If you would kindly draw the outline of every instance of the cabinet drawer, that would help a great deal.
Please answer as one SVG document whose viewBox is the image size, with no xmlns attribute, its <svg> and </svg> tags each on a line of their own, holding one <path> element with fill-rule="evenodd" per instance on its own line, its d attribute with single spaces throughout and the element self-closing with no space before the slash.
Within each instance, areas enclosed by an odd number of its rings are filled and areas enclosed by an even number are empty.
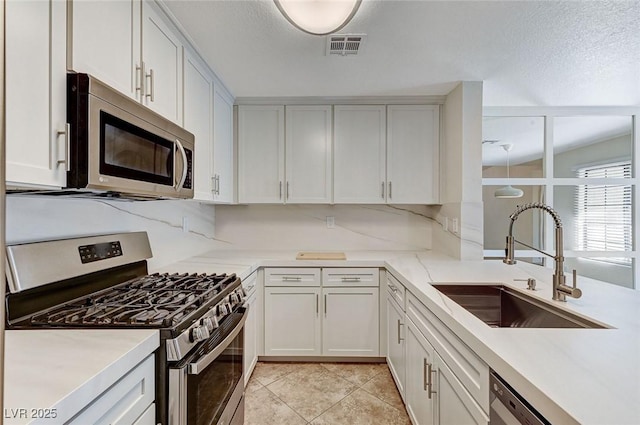
<svg viewBox="0 0 640 425">
<path fill-rule="evenodd" d="M 320 280 L 321 274 L 319 268 L 265 268 L 265 286 L 320 286 Z"/>
<path fill-rule="evenodd" d="M 379 270 L 376 268 L 322 268 L 322 284 L 326 287 L 350 287 L 354 286 L 375 287 L 379 287 Z"/>
<path fill-rule="evenodd" d="M 489 413 L 489 367 L 459 338 L 449 329 L 412 294 L 408 292 L 406 304 L 406 314 L 414 323 L 432 345 L 447 365 L 485 412 Z"/>
<path fill-rule="evenodd" d="M 69 422 L 72 425 L 99 424 L 130 424 L 142 416 L 155 399 L 155 378 L 154 355 L 150 355 L 143 361 L 92 402 Z M 155 417 L 155 410 L 152 411 Z"/>
<path fill-rule="evenodd" d="M 387 288 L 388 294 L 391 298 L 395 299 L 404 312 L 405 310 L 405 300 L 406 290 L 404 286 L 394 277 L 389 273 L 387 273 Z"/>
<path fill-rule="evenodd" d="M 247 298 L 248 298 L 256 291 L 257 287 L 256 288 L 257 278 L 258 272 L 256 271 L 246 278 L 242 280 L 242 286 L 246 294 Z"/>
</svg>

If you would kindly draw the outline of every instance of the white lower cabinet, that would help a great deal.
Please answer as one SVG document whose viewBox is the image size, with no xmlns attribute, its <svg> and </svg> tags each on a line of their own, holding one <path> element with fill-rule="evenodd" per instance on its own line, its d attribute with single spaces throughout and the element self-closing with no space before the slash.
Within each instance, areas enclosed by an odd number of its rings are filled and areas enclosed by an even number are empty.
<svg viewBox="0 0 640 425">
<path fill-rule="evenodd" d="M 257 285 L 257 276 L 258 272 L 255 272 L 241 283 L 247 295 L 245 303 L 249 309 L 244 328 L 243 374 L 245 386 L 246 385 L 257 363 L 259 343 L 260 326 L 262 322 L 260 318 L 261 306 L 261 299 Z"/>
<path fill-rule="evenodd" d="M 375 268 L 266 268 L 264 274 L 264 356 L 320 356 L 345 357 L 378 357 L 380 353 L 380 344 L 379 269 Z"/>
<path fill-rule="evenodd" d="M 407 350 L 406 365 L 407 376 L 406 385 L 406 409 L 414 425 L 438 424 L 443 425 L 473 425 L 488 424 L 488 418 L 451 370 L 411 320 L 407 318 L 406 346 Z"/>
<path fill-rule="evenodd" d="M 266 356 L 299 356 L 322 355 L 321 344 L 320 287 L 294 286 L 286 287 L 265 287 L 265 331 L 264 335 Z"/>
<path fill-rule="evenodd" d="M 401 397 L 405 399 L 405 360 L 406 329 L 404 312 L 389 294 L 386 302 L 387 324 L 387 363 L 393 378 L 396 384 Z"/>
<path fill-rule="evenodd" d="M 155 409 L 153 404 L 155 397 L 155 370 L 154 355 L 152 354 L 144 360 L 93 401 L 68 423 L 72 425 L 101 424 L 108 425 L 143 424 L 155 424 Z"/>
<path fill-rule="evenodd" d="M 435 352 L 433 348 L 410 320 L 406 320 L 406 371 L 405 404 L 411 420 L 414 425 L 426 425 L 436 423 L 434 412 L 434 402 L 433 373 L 434 354 Z"/>
<path fill-rule="evenodd" d="M 322 354 L 328 356 L 359 356 L 363 357 L 379 355 L 379 287 L 330 287 L 322 289 L 323 299 L 322 348 Z"/>
</svg>

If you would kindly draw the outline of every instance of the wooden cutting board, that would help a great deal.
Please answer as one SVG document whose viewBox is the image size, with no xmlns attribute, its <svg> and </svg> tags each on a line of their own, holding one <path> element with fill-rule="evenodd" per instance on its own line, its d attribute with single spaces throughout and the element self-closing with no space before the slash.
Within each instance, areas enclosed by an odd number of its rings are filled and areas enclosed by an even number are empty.
<svg viewBox="0 0 640 425">
<path fill-rule="evenodd" d="M 297 260 L 346 260 L 346 255 L 342 252 L 299 252 L 296 257 Z"/>
</svg>

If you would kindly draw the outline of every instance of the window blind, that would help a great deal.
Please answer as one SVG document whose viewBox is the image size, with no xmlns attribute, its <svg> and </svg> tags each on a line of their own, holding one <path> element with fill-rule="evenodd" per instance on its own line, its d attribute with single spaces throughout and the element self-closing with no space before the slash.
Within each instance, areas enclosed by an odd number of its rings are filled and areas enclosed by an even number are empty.
<svg viewBox="0 0 640 425">
<path fill-rule="evenodd" d="M 592 251 L 632 251 L 632 185 L 581 185 L 577 187 L 576 206 L 576 245 L 579 250 Z M 578 178 L 631 178 L 631 162 L 626 162 L 616 163 L 577 169 Z M 631 258 L 614 258 L 604 257 L 597 260 L 624 265 L 631 265 Z"/>
</svg>

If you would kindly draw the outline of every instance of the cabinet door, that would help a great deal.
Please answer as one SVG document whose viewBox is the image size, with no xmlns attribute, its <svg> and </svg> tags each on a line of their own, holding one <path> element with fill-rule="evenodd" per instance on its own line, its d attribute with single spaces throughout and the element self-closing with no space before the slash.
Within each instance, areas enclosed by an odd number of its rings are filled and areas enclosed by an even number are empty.
<svg viewBox="0 0 640 425">
<path fill-rule="evenodd" d="M 369 204 L 384 203 L 386 199 L 385 150 L 385 129 L 386 123 L 384 106 L 334 106 L 334 199 L 335 203 L 365 203 Z"/>
<path fill-rule="evenodd" d="M 232 203 L 234 196 L 234 170 L 233 166 L 234 162 L 233 153 L 233 98 L 219 84 L 214 81 L 214 105 L 213 110 L 214 130 L 213 147 L 214 151 L 213 156 L 213 170 L 215 181 L 214 200 L 223 203 Z"/>
<path fill-rule="evenodd" d="M 320 300 L 320 287 L 265 287 L 265 356 L 298 356 L 321 355 L 321 335 Z"/>
<path fill-rule="evenodd" d="M 411 204 L 428 204 L 437 203 L 439 198 L 439 107 L 431 105 L 412 105 L 406 106 L 394 105 L 387 108 L 387 199 L 388 203 Z"/>
<path fill-rule="evenodd" d="M 482 409 L 475 401 L 439 355 L 436 352 L 435 359 L 435 366 L 437 370 L 437 397 L 435 398 L 437 419 L 440 425 L 488 425 L 489 419 Z"/>
<path fill-rule="evenodd" d="M 386 303 L 387 315 L 387 362 L 392 375 L 395 381 L 402 398 L 405 399 L 405 337 L 406 333 L 404 312 L 400 308 L 389 296 Z"/>
<path fill-rule="evenodd" d="M 257 362 L 257 329 L 258 325 L 257 314 L 257 291 L 255 291 L 245 302 L 249 307 L 249 312 L 245 323 L 244 330 L 243 372 L 244 376 L 244 381 L 245 387 L 248 382 L 252 372 Z"/>
<path fill-rule="evenodd" d="M 332 173 L 332 121 L 331 106 L 318 105 L 316 106 L 286 106 L 286 179 L 285 198 L 287 203 L 331 203 Z"/>
<path fill-rule="evenodd" d="M 66 69 L 65 62 L 66 40 L 66 3 L 58 1 L 9 1 L 5 3 L 6 89 L 5 97 L 6 113 L 6 179 L 9 185 L 27 185 L 61 187 L 66 186 L 66 168 L 64 162 L 67 140 L 64 132 L 66 123 Z"/>
<path fill-rule="evenodd" d="M 213 145 L 212 141 L 213 133 L 213 81 L 205 67 L 189 50 L 185 50 L 184 65 L 184 128 L 193 133 L 195 137 L 194 192 L 194 199 L 203 200 L 213 200 L 214 184 L 211 171 L 212 163 Z"/>
<path fill-rule="evenodd" d="M 284 106 L 244 106 L 240 105 L 238 109 L 238 195 L 240 203 L 283 203 L 285 133 L 284 129 Z"/>
<path fill-rule="evenodd" d="M 413 423 L 419 425 L 429 425 L 435 423 L 434 406 L 434 399 L 438 395 L 432 392 L 437 390 L 434 382 L 436 371 L 434 364 L 435 351 L 413 323 L 410 319 L 406 319 L 406 377 L 405 400 L 407 411 Z M 430 388 L 429 383 L 432 384 Z"/>
<path fill-rule="evenodd" d="M 372 287 L 333 288 L 323 288 L 322 292 L 323 296 L 322 354 L 329 356 L 355 356 L 362 357 L 379 355 L 379 289 Z"/>
<path fill-rule="evenodd" d="M 141 4 L 140 0 L 129 0 L 113 2 L 89 0 L 75 0 L 67 3 L 71 20 L 69 27 L 70 48 L 67 53 L 68 66 L 71 70 L 90 74 L 121 92 L 141 101 L 141 90 L 140 55 L 141 41 L 140 22 Z"/>
<path fill-rule="evenodd" d="M 144 0 L 142 10 L 142 58 L 144 74 L 144 104 L 161 115 L 179 124 L 182 122 L 182 44 L 173 30 L 162 18 L 151 2 Z"/>
</svg>

